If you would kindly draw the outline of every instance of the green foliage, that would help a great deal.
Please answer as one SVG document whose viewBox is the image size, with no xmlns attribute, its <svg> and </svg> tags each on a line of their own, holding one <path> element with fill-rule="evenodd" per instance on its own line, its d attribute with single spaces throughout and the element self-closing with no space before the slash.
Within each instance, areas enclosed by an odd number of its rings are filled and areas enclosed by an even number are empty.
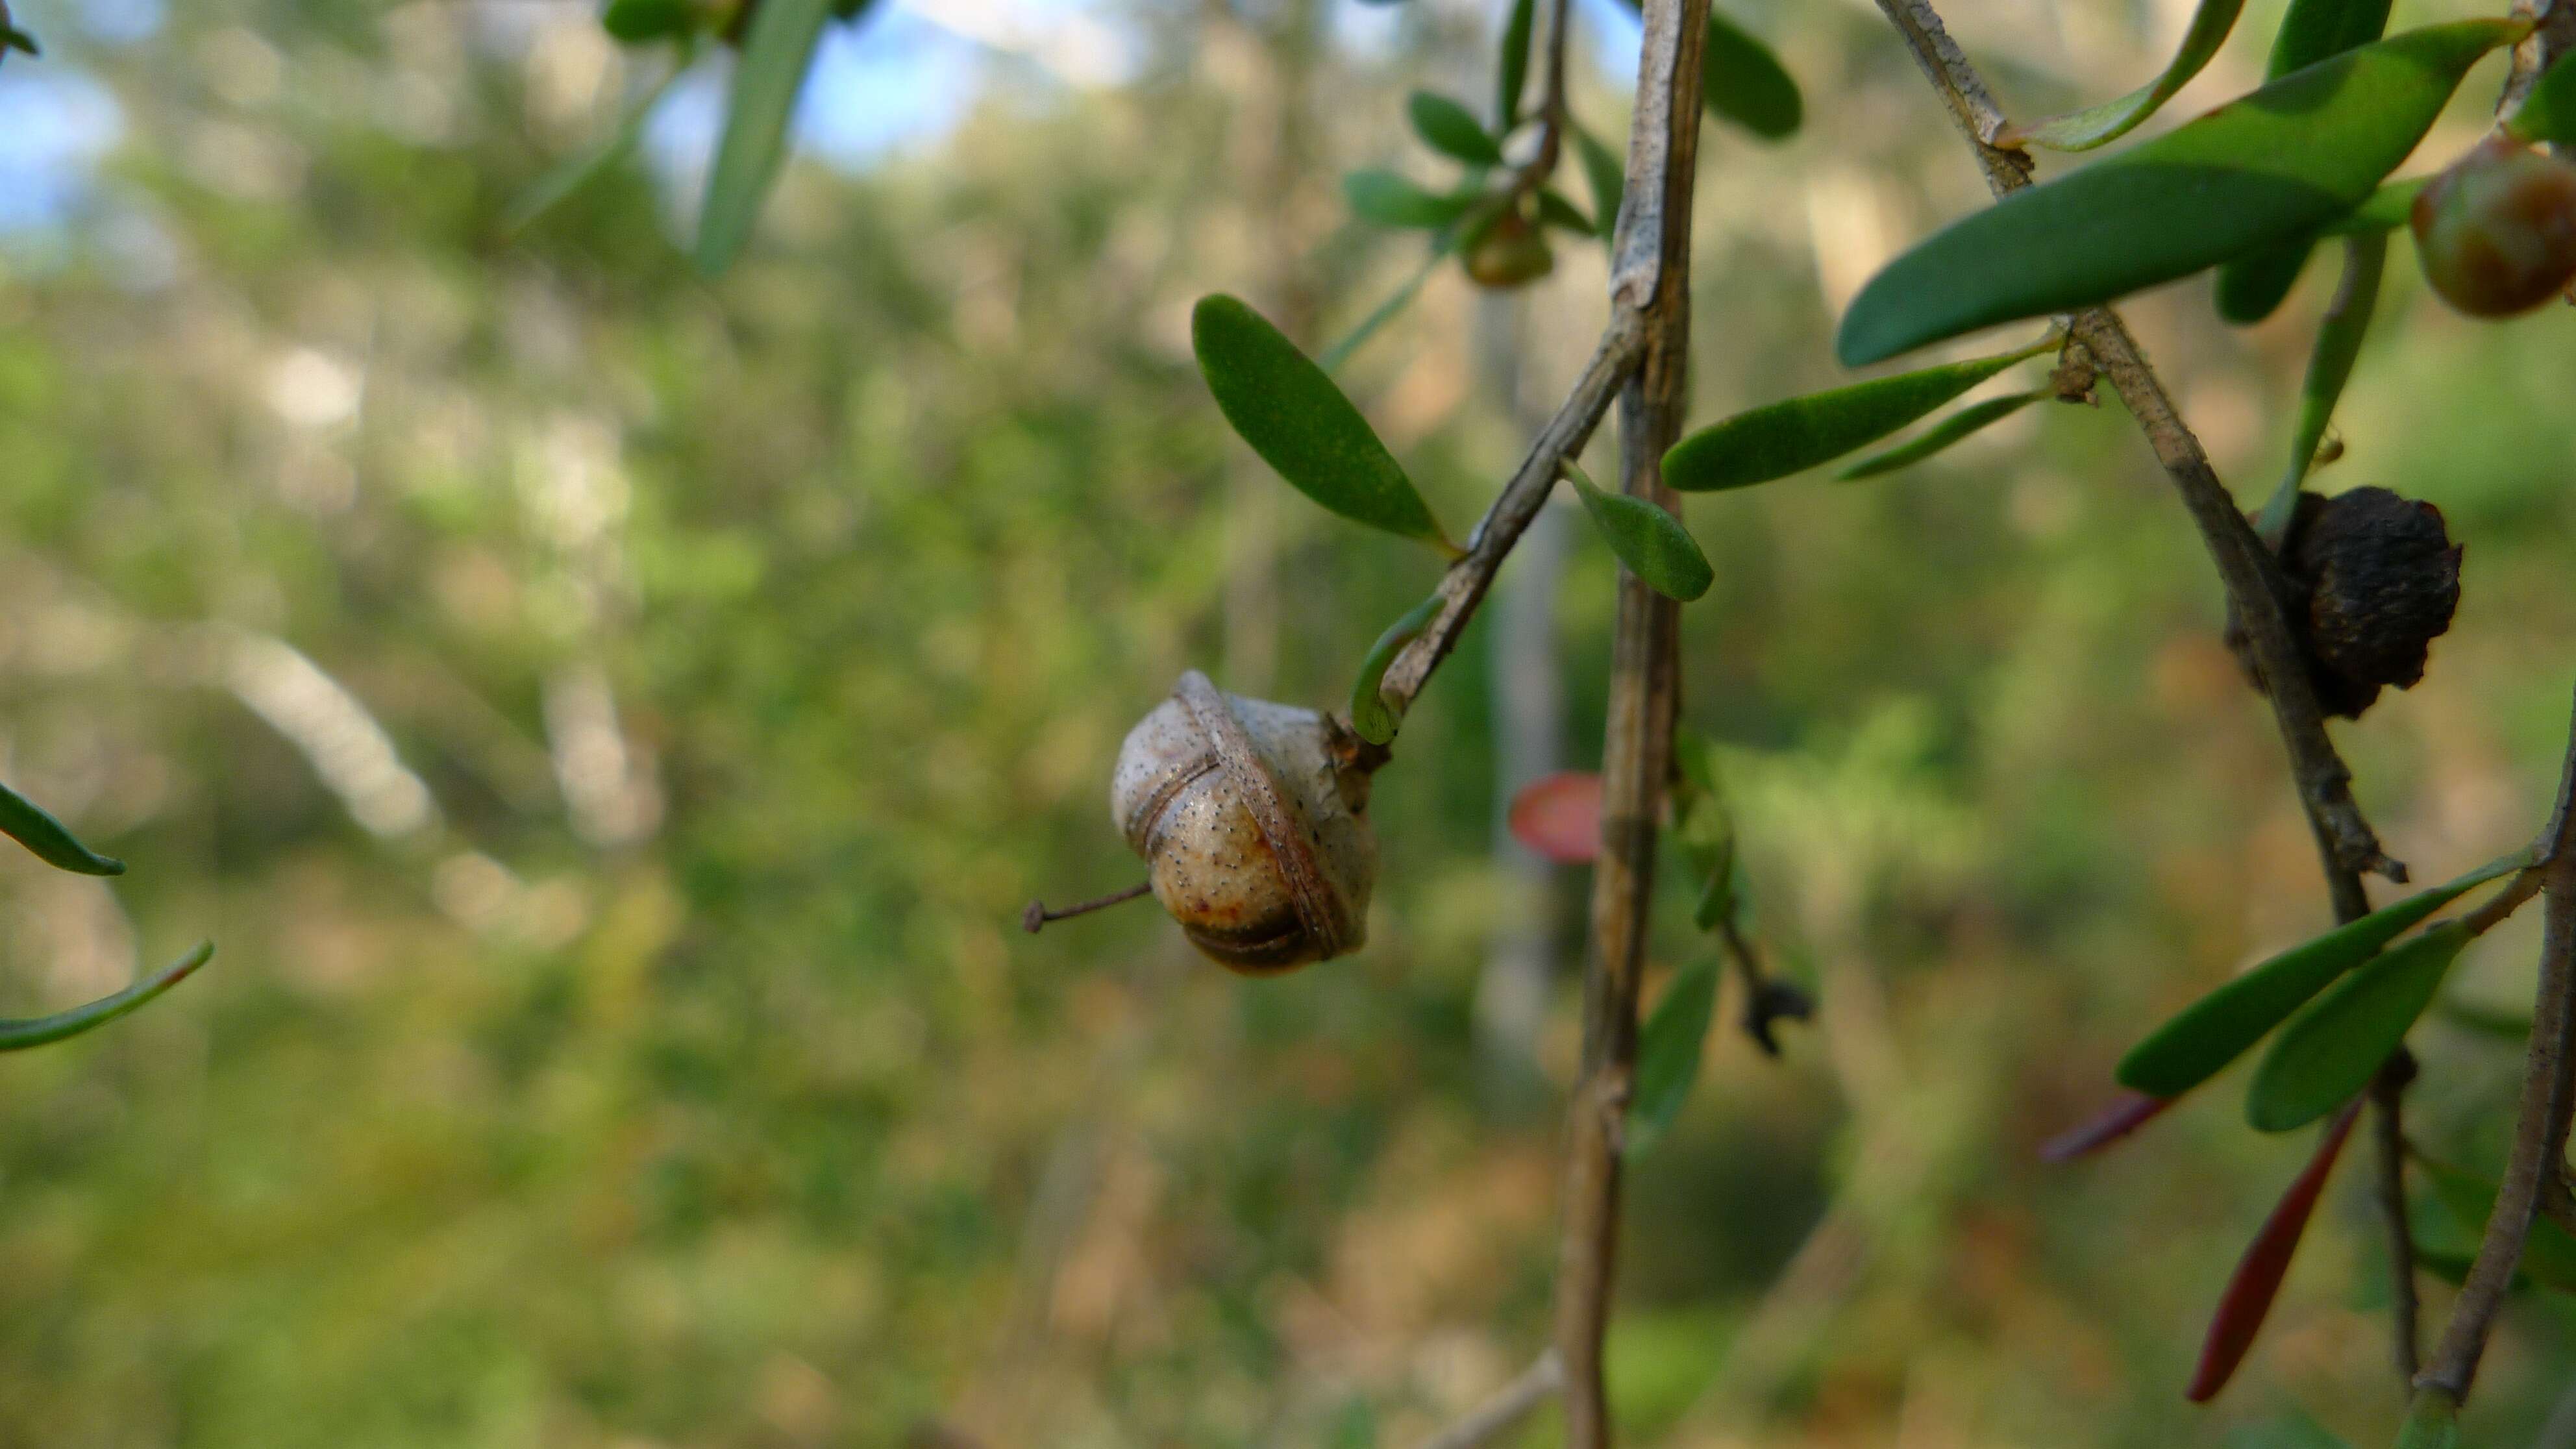
<svg viewBox="0 0 2576 1449">
<path fill-rule="evenodd" d="M 2562 56 L 2545 71 L 2527 94 L 2521 107 L 2503 123 L 2506 133 L 2529 144 L 2576 145 L 2576 66 L 2570 66 Z"/>
<path fill-rule="evenodd" d="M 2066 151 L 2090 150 L 2117 139 L 2151 116 L 2209 63 L 2231 32 L 2242 7 L 2242 0 L 2200 0 L 2178 51 L 2167 67 L 2148 83 L 2115 100 L 2029 125 L 2010 128 L 2005 134 L 2005 144 L 2019 143 Z"/>
<path fill-rule="evenodd" d="M 1442 543 L 1446 538 L 1408 477 L 1365 420 L 1324 371 L 1257 312 L 1234 297 L 1218 293 L 1201 299 L 1192 313 L 1192 343 L 1201 371 L 1227 422 L 1280 476 L 1323 507 L 1344 517 L 1402 536 Z"/>
<path fill-rule="evenodd" d="M 2466 926 L 2450 923 L 2432 928 L 2354 970 L 2286 1023 L 2256 1069 L 2246 1104 L 2248 1123 L 2265 1132 L 2287 1131 L 2320 1119 L 2365 1089 L 2380 1065 L 2393 1053 L 2434 998 L 2453 963 L 2472 938 Z"/>
<path fill-rule="evenodd" d="M 1585 128 L 1573 124 L 1570 129 L 1594 204 L 1594 214 L 1600 236 L 1606 240 L 1613 234 L 1624 193 L 1624 164 L 1619 155 Z"/>
<path fill-rule="evenodd" d="M 127 869 L 121 861 L 99 854 L 81 842 L 53 816 L 4 785 L 0 785 L 0 834 L 6 834 L 47 863 L 65 871 L 96 876 L 120 876 Z"/>
<path fill-rule="evenodd" d="M 1697 599 L 1707 591 L 1714 579 L 1712 566 L 1681 522 L 1652 501 L 1600 489 L 1571 458 L 1563 465 L 1590 518 L 1627 569 L 1655 591 L 1684 602 Z"/>
<path fill-rule="evenodd" d="M 1896 432 L 2010 366 L 2057 344 L 2054 335 L 2012 352 L 1890 376 L 1754 408 L 1689 435 L 1666 454 L 1662 466 L 1667 483 L 1684 492 L 1732 489 L 1777 480 L 1819 465 Z"/>
<path fill-rule="evenodd" d="M 1984 326 L 2102 303 L 2309 231 L 2360 204 L 2422 138 L 2472 63 L 2521 33 L 2516 22 L 2480 20 L 2417 29 L 2297 71 L 2163 136 L 2059 179 L 2018 191 L 1934 234 L 1881 269 L 1857 294 L 1837 333 L 1837 354 L 1847 366 L 1863 365 Z"/>
<path fill-rule="evenodd" d="M 2420 177 L 2382 185 L 2361 205 L 2318 230 L 2326 236 L 2367 236 L 2381 234 L 2407 226 L 2414 201 L 2432 178 Z"/>
<path fill-rule="evenodd" d="M 2433 1187 L 2437 1198 L 2467 1234 L 2482 1235 L 2494 1212 L 2499 1189 L 2496 1183 L 2454 1165 L 2418 1154 L 2415 1161 Z M 2531 1281 L 2561 1292 L 2576 1293 L 2576 1236 L 2546 1216 L 2536 1216 L 2523 1248 L 2518 1271 L 2528 1275 Z"/>
<path fill-rule="evenodd" d="M 1400 718 L 1383 697 L 1381 688 L 1385 674 L 1402 648 L 1417 638 L 1438 614 L 1444 598 L 1437 591 L 1412 608 L 1384 631 L 1364 658 L 1350 698 L 1349 712 L 1353 730 L 1368 743 L 1386 745 L 1397 735 Z"/>
<path fill-rule="evenodd" d="M 1684 1105 L 1699 1074 L 1705 1041 L 1713 1016 L 1719 976 L 1718 962 L 1704 957 L 1674 973 L 1639 1032 L 1635 1089 L 1629 1106 L 1624 1151 L 1632 1159 L 1646 1152 L 1666 1133 Z"/>
<path fill-rule="evenodd" d="M 2292 0 L 2267 59 L 2267 82 L 2376 40 L 2384 33 L 2391 0 Z M 2313 244 L 2312 238 L 2294 238 L 2265 246 L 2222 264 L 2216 274 L 2215 301 L 2221 318 L 2239 325 L 2250 325 L 2271 315 L 2295 284 Z"/>
<path fill-rule="evenodd" d="M 0 18 L 0 58 L 4 58 L 11 50 L 32 56 L 39 56 L 41 52 L 38 43 L 32 35 Z"/>
<path fill-rule="evenodd" d="M 1519 123 L 1530 58 L 1535 16 L 1535 0 L 1513 0 L 1502 34 L 1497 69 L 1497 134 L 1506 135 Z"/>
<path fill-rule="evenodd" d="M 1408 98 L 1407 113 L 1415 133 L 1432 149 L 1468 165 L 1482 167 L 1500 165 L 1503 158 L 1498 141 L 1487 133 L 1468 108 L 1447 96 L 1417 89 Z"/>
<path fill-rule="evenodd" d="M 504 217 L 504 227 L 513 233 L 523 230 L 586 185 L 625 164 L 634 153 L 645 125 L 655 107 L 687 70 L 685 51 L 681 60 L 630 107 L 613 132 L 595 148 L 561 161 L 521 193 Z"/>
<path fill-rule="evenodd" d="M 2455 1449 L 2459 1442 L 2456 1401 L 2446 1392 L 2436 1389 L 2423 1389 L 2415 1393 L 2406 1418 L 2393 1449 Z"/>
<path fill-rule="evenodd" d="M 78 1035 L 133 1012 L 179 982 L 210 960 L 215 947 L 207 942 L 164 970 L 117 993 L 59 1013 L 32 1019 L 0 1020 L 0 1053 L 45 1045 Z"/>
<path fill-rule="evenodd" d="M 826 23 L 832 18 L 833 0 L 765 0 L 754 13 L 735 69 L 724 126 L 701 207 L 694 257 L 700 272 L 711 277 L 724 273 L 746 243 L 785 156 L 789 121 Z"/>
<path fill-rule="evenodd" d="M 1603 235 L 1592 218 L 1586 217 L 1572 202 L 1552 188 L 1544 188 L 1537 193 L 1538 218 L 1541 223 L 1584 237 Z"/>
<path fill-rule="evenodd" d="M 2043 388 L 1989 399 L 1961 409 L 1915 438 L 1849 465 L 1836 475 L 1847 482 L 1878 476 L 1912 466 L 1944 450 L 1971 435 L 2051 395 L 2050 390 Z"/>
<path fill-rule="evenodd" d="M 2529 865 L 2532 856 L 2523 851 L 2494 861 L 2447 883 L 2409 896 L 2270 958 L 2204 996 L 2138 1043 L 2120 1062 L 2117 1075 L 2121 1085 L 2159 1097 L 2176 1097 L 2215 1074 L 2341 975 L 2378 954 L 2391 941 L 2474 887 Z"/>
<path fill-rule="evenodd" d="M 1761 138 L 1778 141 L 1796 133 L 1803 121 L 1803 99 L 1798 85 L 1767 44 L 1712 7 L 1708 18 L 1704 67 L 1704 103 L 1707 109 Z"/>
<path fill-rule="evenodd" d="M 602 26 L 610 36 L 623 44 L 638 45 L 687 36 L 695 31 L 700 12 L 694 0 L 611 0 L 602 15 Z"/>
<path fill-rule="evenodd" d="M 2267 534 L 2277 536 L 2287 525 L 2300 489 L 2310 471 L 2369 328 L 2377 304 L 2388 246 L 2385 235 L 2347 238 L 2343 282 L 2325 316 L 2304 377 L 2292 441 L 2290 467 L 2266 507 L 2263 525 Z"/>
<path fill-rule="evenodd" d="M 1387 227 L 1411 229 L 1437 229 L 1458 221 L 1479 204 L 1481 194 L 1471 190 L 1443 193 L 1431 193 L 1397 174 L 1381 169 L 1364 169 L 1346 174 L 1343 179 L 1344 194 L 1355 213 L 1364 219 Z"/>
</svg>

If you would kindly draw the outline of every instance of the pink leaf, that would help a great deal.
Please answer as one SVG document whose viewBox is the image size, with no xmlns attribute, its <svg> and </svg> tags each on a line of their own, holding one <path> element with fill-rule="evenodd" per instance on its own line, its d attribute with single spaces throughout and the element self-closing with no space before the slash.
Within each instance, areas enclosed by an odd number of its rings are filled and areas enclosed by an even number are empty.
<svg viewBox="0 0 2576 1449">
<path fill-rule="evenodd" d="M 2124 1092 L 2091 1119 L 2050 1139 L 2038 1150 L 2041 1160 L 2059 1164 L 2095 1152 L 2124 1138 L 2171 1106 L 2173 1099 L 2159 1098 L 2136 1092 Z"/>
<path fill-rule="evenodd" d="M 1515 796 L 1508 814 L 1509 829 L 1521 843 L 1544 858 L 1560 864 L 1586 863 L 1597 859 L 1601 845 L 1602 780 L 1593 772 L 1558 772 L 1533 781 Z"/>
<path fill-rule="evenodd" d="M 2308 1164 L 2283 1195 L 2246 1250 L 2224 1292 L 2208 1330 L 2187 1397 L 2191 1402 L 2206 1402 L 2223 1389 L 2254 1341 L 2282 1282 L 2327 1179 L 2362 1106 L 2358 1098 L 2339 1112 Z"/>
</svg>

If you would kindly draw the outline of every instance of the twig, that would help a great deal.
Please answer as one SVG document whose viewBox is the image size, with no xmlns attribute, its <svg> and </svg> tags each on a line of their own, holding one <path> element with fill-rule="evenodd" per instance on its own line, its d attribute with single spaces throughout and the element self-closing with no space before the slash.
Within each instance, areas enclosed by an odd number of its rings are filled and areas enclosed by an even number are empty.
<svg viewBox="0 0 2576 1449">
<path fill-rule="evenodd" d="M 1554 1349 L 1544 1351 L 1530 1367 L 1474 1410 L 1420 1445 L 1418 1449 L 1476 1449 L 1510 1430 L 1548 1398 L 1561 1390 L 1564 1380 L 1562 1366 Z"/>
<path fill-rule="evenodd" d="M 1656 827 L 1670 769 L 1679 684 L 1678 605 L 1622 569 L 1603 762 L 1602 851 L 1596 866 L 1583 1001 L 1583 1077 L 1573 1095 L 1558 1266 L 1555 1341 L 1565 1369 L 1566 1449 L 1604 1449 L 1612 1437 L 1601 1360 L 1613 1283 L 1618 1228 L 1620 1129 L 1635 1067 L 1638 989 L 1653 891 Z M 1644 357 L 1621 397 L 1621 474 L 1625 494 L 1677 512 L 1679 499 L 1662 482 L 1661 457 L 1679 438 L 1687 404 L 1689 246 L 1708 0 L 1647 0 L 1626 189 L 1613 242 L 1612 292 L 1616 305 L 1638 311 L 1644 324 Z"/>
<path fill-rule="evenodd" d="M 2430 1367 L 2417 1378 L 2419 1408 L 2465 1400 L 2495 1319 L 2510 1286 L 2548 1185 L 2562 1173 L 2576 1081 L 2576 849 L 2576 814 L 2567 807 L 2576 797 L 2576 721 L 2572 725 L 2549 842 L 2540 972 L 2520 1110 L 2505 1173 L 2475 1259 Z"/>
<path fill-rule="evenodd" d="M 2336 920 L 2353 921 L 2371 909 L 2360 876 L 2368 870 L 2404 883 L 2407 869 L 2386 854 L 2351 793 L 2351 773 L 2332 744 L 2297 642 L 2273 585 L 2279 564 L 2242 514 L 2119 316 L 2108 307 L 2095 307 L 2069 318 L 2070 331 L 2130 409 L 2196 525 L 2249 641 L 2319 852 Z M 1974 68 L 1951 39 L 1929 0 L 1878 0 L 1971 146 L 1994 194 L 2001 196 L 2031 184 L 2031 157 L 1993 145 L 2007 121 Z M 2417 1359 L 2413 1243 L 2402 1186 L 2402 1126 L 2394 1057 L 2374 1085 L 2382 1209 L 2391 1243 L 2396 1362 L 2410 1371 Z"/>
<path fill-rule="evenodd" d="M 2383 1223 L 2390 1239 L 2392 1339 L 2394 1363 L 2401 1378 L 2411 1383 L 2420 1369 L 2420 1307 L 2414 1276 L 2415 1253 L 2404 1179 L 2406 1152 L 2402 1109 L 2404 1089 L 2417 1073 L 2413 1055 L 2401 1045 L 2381 1068 L 2371 1084 L 2376 1161 L 2375 1188 Z"/>
<path fill-rule="evenodd" d="M 2549 0 L 2515 0 L 2514 13 L 2537 17 L 2540 23 L 2531 34 L 2513 48 L 2510 68 L 2496 108 L 2497 120 L 2504 121 L 2517 112 L 2542 73 L 2563 54 L 2576 49 L 2576 5 Z"/>
</svg>

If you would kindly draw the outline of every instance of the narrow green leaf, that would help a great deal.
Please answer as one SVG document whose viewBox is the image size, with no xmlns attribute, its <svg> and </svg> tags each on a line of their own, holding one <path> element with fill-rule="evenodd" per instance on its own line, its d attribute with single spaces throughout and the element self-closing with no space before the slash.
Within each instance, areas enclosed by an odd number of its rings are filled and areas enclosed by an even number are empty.
<svg viewBox="0 0 2576 1449">
<path fill-rule="evenodd" d="M 638 45 L 687 34 L 695 29 L 699 11 L 691 0 L 611 0 L 602 15 L 603 29 L 621 44 Z"/>
<path fill-rule="evenodd" d="M 1364 169 L 1346 174 L 1343 179 L 1344 194 L 1356 215 L 1382 226 L 1413 229 L 1434 229 L 1451 224 L 1472 210 L 1482 198 L 1472 189 L 1448 193 L 1432 193 L 1401 176 L 1383 169 Z"/>
<path fill-rule="evenodd" d="M 2304 1412 L 2293 1409 L 2282 1416 L 2241 1426 L 2230 1432 L 2224 1443 L 2224 1449 L 2349 1449 L 2347 1442 L 2322 1426 Z"/>
<path fill-rule="evenodd" d="M 2412 178 L 2379 186 L 2362 204 L 2319 229 L 2319 234 L 2327 236 L 2362 236 L 2382 234 L 2408 225 L 2414 200 L 2433 177 Z"/>
<path fill-rule="evenodd" d="M 1890 435 L 1945 404 L 2013 364 L 2056 345 L 2054 334 L 2024 348 L 2000 355 L 1889 376 L 1763 406 L 1736 415 L 1686 437 L 1666 454 L 1661 464 L 1667 484 L 1681 491 L 1713 491 L 1754 485 L 1798 473 Z"/>
<path fill-rule="evenodd" d="M 1452 158 L 1474 166 L 1493 166 L 1502 164 L 1502 152 L 1496 139 L 1487 133 L 1468 108 L 1453 99 L 1431 92 L 1418 90 L 1410 94 L 1407 110 L 1413 129 L 1428 146 Z"/>
<path fill-rule="evenodd" d="M 1386 745 L 1395 738 L 1401 720 L 1380 693 L 1384 676 L 1399 652 L 1421 634 L 1438 613 L 1444 599 L 1437 591 L 1404 614 L 1377 639 L 1364 659 L 1352 692 L 1349 711 L 1353 730 L 1371 744 Z"/>
<path fill-rule="evenodd" d="M 1477 239 L 1510 202 L 1508 193 L 1481 197 L 1467 213 L 1434 234 L 1428 254 L 1418 270 L 1348 332 L 1325 349 L 1316 362 L 1328 372 L 1336 371 L 1381 327 L 1408 306 L 1431 276 L 1448 257 Z"/>
<path fill-rule="evenodd" d="M 1587 130 L 1577 125 L 1571 129 L 1594 203 L 1595 216 L 1600 235 L 1606 240 L 1614 231 L 1624 192 L 1624 163 L 1621 157 Z"/>
<path fill-rule="evenodd" d="M 2494 1211 L 2499 1185 L 2464 1169 L 2416 1153 L 2417 1163 L 2431 1182 L 2443 1206 L 2469 1234 L 2482 1236 Z M 2560 1291 L 2576 1293 L 2576 1237 L 2547 1217 L 2536 1217 L 2519 1265 L 2535 1282 Z"/>
<path fill-rule="evenodd" d="M 1531 52 L 1536 0 L 1514 0 L 1501 37 L 1498 73 L 1496 135 L 1508 135 L 1518 123 Z"/>
<path fill-rule="evenodd" d="M 1712 7 L 1706 27 L 1703 90 L 1704 108 L 1711 114 L 1733 122 L 1761 138 L 1775 140 L 1793 134 L 1803 122 L 1803 100 L 1798 85 L 1767 45 Z M 1631 11 L 1640 10 L 1639 0 L 1626 0 Z"/>
<path fill-rule="evenodd" d="M 2265 79 L 2271 81 L 2382 37 L 2391 0 L 2292 0 L 2270 52 Z M 2222 319 L 2236 325 L 2253 325 L 2275 312 L 2297 281 L 2313 243 L 2311 238 L 2298 238 L 2271 245 L 2222 264 L 2218 270 L 2215 298 Z"/>
<path fill-rule="evenodd" d="M 8 835 L 47 863 L 68 872 L 110 877 L 126 872 L 124 863 L 91 850 L 49 813 L 0 784 L 0 834 Z"/>
<path fill-rule="evenodd" d="M 1624 1153 L 1632 1159 L 1650 1149 L 1677 1116 L 1698 1075 L 1705 1040 L 1713 1017 L 1718 980 L 1717 963 L 1704 960 L 1680 969 L 1669 982 L 1640 1032 L 1635 1092 L 1630 1103 Z"/>
<path fill-rule="evenodd" d="M 2166 68 L 2148 83 L 2115 100 L 2029 125 L 2006 128 L 1999 145 L 2030 144 L 2067 152 L 2094 149 L 2128 132 L 2153 114 L 2209 63 L 2230 33 L 2242 7 L 2242 0 L 2200 0 L 2179 50 Z"/>
<path fill-rule="evenodd" d="M 2118 1065 L 2117 1078 L 2121 1085 L 2159 1097 L 2174 1098 L 2215 1074 L 2345 972 L 2378 954 L 2389 942 L 2476 886 L 2530 865 L 2535 857 L 2527 850 L 2498 859 L 2452 881 L 2405 898 L 2276 955 L 2200 998 L 2133 1048 Z"/>
<path fill-rule="evenodd" d="M 33 57 L 41 56 L 40 48 L 33 35 L 0 21 L 0 57 L 11 51 L 18 51 Z"/>
<path fill-rule="evenodd" d="M 2438 925 L 2361 965 L 2289 1020 L 2260 1063 L 2249 1089 L 2246 1110 L 2249 1123 L 2262 1132 L 2285 1132 L 2322 1118 L 2366 1088 L 2380 1065 L 2398 1046 L 2432 1000 L 2453 963 L 2473 937 L 2467 926 L 2453 922 Z"/>
<path fill-rule="evenodd" d="M 2303 68 L 2379 39 L 2384 34 L 2392 0 L 2293 0 L 2283 18 L 2267 60 L 2266 80 L 2275 80 Z"/>
<path fill-rule="evenodd" d="M 2576 65 L 2568 65 L 2562 57 L 2545 71 L 2526 96 L 2522 105 L 2503 125 L 2508 134 L 2527 143 L 2576 144 Z"/>
<path fill-rule="evenodd" d="M 2441 1020 L 2466 1032 L 2520 1045 L 2528 1043 L 2533 1023 L 2530 1015 L 2469 1002 L 2453 997 L 2446 997 L 2435 1003 L 2434 1012 Z"/>
<path fill-rule="evenodd" d="M 628 111 L 613 134 L 591 151 L 565 160 L 549 170 L 512 202 L 504 218 L 504 231 L 516 235 L 584 186 L 623 162 L 634 151 L 650 113 L 686 70 L 685 56 Z"/>
<path fill-rule="evenodd" d="M 1323 372 L 1271 324 L 1243 302 L 1223 293 L 1202 298 L 1193 311 L 1193 346 L 1204 377 L 1229 425 L 1283 478 L 1322 506 L 1346 518 L 1404 536 L 1442 542 L 1442 532 L 1408 477 L 1359 412 Z"/>
<path fill-rule="evenodd" d="M 1847 481 L 1863 479 L 1909 467 L 1953 445 L 1980 430 L 2050 395 L 2048 388 L 1989 399 L 1964 408 L 1912 440 L 1873 455 L 1843 469 L 1836 477 Z"/>
<path fill-rule="evenodd" d="M 1680 521 L 1651 501 L 1598 489 L 1578 465 L 1568 458 L 1562 465 L 1596 527 L 1628 570 L 1659 593 L 1686 602 L 1701 597 L 1713 582 L 1713 568 Z"/>
<path fill-rule="evenodd" d="M 157 975 L 117 993 L 58 1014 L 32 1019 L 0 1020 L 0 1051 L 18 1050 L 49 1044 L 87 1031 L 136 1010 L 202 966 L 212 957 L 214 947 L 209 941 Z"/>
<path fill-rule="evenodd" d="M 1714 8 L 1708 16 L 1704 65 L 1704 104 L 1707 109 L 1765 140 L 1781 140 L 1795 133 L 1803 122 L 1803 100 L 1797 83 L 1768 46 Z"/>
<path fill-rule="evenodd" d="M 1837 354 L 1846 365 L 1858 366 L 1989 325 L 2100 304 L 2313 230 L 2359 205 L 2424 135 L 2469 67 L 2488 51 L 2523 34 L 2524 22 L 2476 19 L 2414 30 L 2307 67 L 2162 136 L 2056 180 L 2019 191 L 1950 225 L 1889 263 L 1860 290 L 1837 331 Z"/>
<path fill-rule="evenodd" d="M 2289 467 L 2263 512 L 2259 527 L 2267 539 L 2283 537 L 2302 485 L 2310 470 L 2369 328 L 2381 286 L 2388 243 L 2384 235 L 2346 238 L 2343 282 L 2326 310 L 2305 376 L 2291 448 Z"/>
<path fill-rule="evenodd" d="M 763 0 L 753 15 L 733 77 L 726 121 L 707 185 L 697 234 L 696 263 L 702 274 L 713 277 L 726 270 L 746 243 L 785 156 L 788 124 L 824 27 L 831 15 L 833 0 Z"/>
<path fill-rule="evenodd" d="M 1541 189 L 1537 196 L 1539 221 L 1577 235 L 1589 237 L 1599 234 L 1593 220 L 1587 217 L 1566 198 L 1552 188 Z"/>
<path fill-rule="evenodd" d="M 2422 1389 L 2415 1392 L 2394 1449 L 2455 1449 L 2458 1444 L 2457 1401 L 2448 1393 L 2438 1389 Z"/>
</svg>

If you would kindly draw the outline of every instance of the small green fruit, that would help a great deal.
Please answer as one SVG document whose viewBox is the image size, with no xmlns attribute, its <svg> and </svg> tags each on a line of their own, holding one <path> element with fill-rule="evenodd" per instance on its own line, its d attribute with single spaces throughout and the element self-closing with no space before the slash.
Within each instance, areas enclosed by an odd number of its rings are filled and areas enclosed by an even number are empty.
<svg viewBox="0 0 2576 1449">
<path fill-rule="evenodd" d="M 1547 275 L 1553 268 L 1553 253 L 1538 227 L 1515 211 L 1506 213 L 1469 250 L 1464 263 L 1467 274 L 1476 284 L 1491 289 L 1512 289 Z"/>
<path fill-rule="evenodd" d="M 2410 218 L 2421 265 L 2432 288 L 2456 310 L 2477 317 L 2504 317 L 2527 311 L 2563 291 L 2576 275 L 2576 168 L 2500 137 L 2481 144 L 2426 187 L 2415 200 Z"/>
</svg>

